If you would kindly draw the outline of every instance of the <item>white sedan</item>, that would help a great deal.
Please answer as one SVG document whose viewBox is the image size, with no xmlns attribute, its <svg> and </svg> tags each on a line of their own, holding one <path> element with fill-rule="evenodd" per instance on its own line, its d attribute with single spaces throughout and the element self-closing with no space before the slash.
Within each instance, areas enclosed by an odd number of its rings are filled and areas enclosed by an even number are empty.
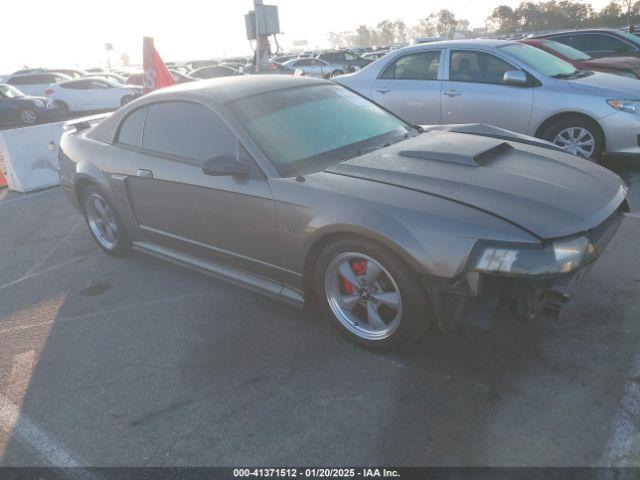
<svg viewBox="0 0 640 480">
<path fill-rule="evenodd" d="M 50 85 L 45 91 L 45 95 L 64 111 L 69 112 L 104 110 L 116 109 L 142 94 L 142 88 L 124 86 L 116 82 L 104 78 L 90 77 L 85 77 L 77 79 Z"/>
</svg>

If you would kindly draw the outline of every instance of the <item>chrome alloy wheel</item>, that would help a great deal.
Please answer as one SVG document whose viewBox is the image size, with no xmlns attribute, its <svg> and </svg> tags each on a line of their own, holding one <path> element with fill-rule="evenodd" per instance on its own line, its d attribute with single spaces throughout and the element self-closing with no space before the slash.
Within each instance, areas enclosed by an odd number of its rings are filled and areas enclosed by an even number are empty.
<svg viewBox="0 0 640 480">
<path fill-rule="evenodd" d="M 37 115 L 35 111 L 30 109 L 26 109 L 21 112 L 21 120 L 26 124 L 31 125 L 35 123 L 37 118 Z"/>
<path fill-rule="evenodd" d="M 587 158 L 591 158 L 595 149 L 595 139 L 592 133 L 587 129 L 579 127 L 570 127 L 559 132 L 554 139 L 553 143 L 572 154 Z"/>
<path fill-rule="evenodd" d="M 88 224 L 94 236 L 103 247 L 108 250 L 112 250 L 116 248 L 118 241 L 117 225 L 109 204 L 98 194 L 93 193 L 87 196 L 85 206 Z"/>
<path fill-rule="evenodd" d="M 389 272 L 379 262 L 368 256 L 357 252 L 345 252 L 332 259 L 325 272 L 324 284 L 327 301 L 334 315 L 346 329 L 361 338 L 369 340 L 383 340 L 392 335 L 400 324 L 402 316 L 402 298 L 397 284 Z"/>
</svg>

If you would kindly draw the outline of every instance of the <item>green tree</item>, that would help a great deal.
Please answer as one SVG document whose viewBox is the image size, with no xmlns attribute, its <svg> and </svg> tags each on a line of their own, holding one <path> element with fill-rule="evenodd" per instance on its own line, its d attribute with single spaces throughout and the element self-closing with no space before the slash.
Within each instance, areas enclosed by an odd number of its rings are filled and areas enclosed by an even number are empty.
<svg viewBox="0 0 640 480">
<path fill-rule="evenodd" d="M 356 30 L 354 40 L 352 46 L 359 47 L 365 47 L 373 45 L 374 37 L 374 32 L 366 25 L 360 25 Z"/>
<path fill-rule="evenodd" d="M 500 33 L 513 33 L 518 27 L 518 17 L 511 7 L 504 5 L 500 5 L 494 9 L 491 16 L 489 17 L 487 22 L 493 31 Z"/>
<path fill-rule="evenodd" d="M 377 24 L 375 31 L 376 31 L 376 41 L 378 45 L 386 46 L 394 43 L 395 31 L 395 27 L 394 23 L 388 20 L 383 20 Z"/>
<path fill-rule="evenodd" d="M 408 41 L 407 37 L 408 31 L 407 27 L 404 21 L 399 19 L 394 22 L 394 43 L 398 43 L 402 44 Z"/>
<path fill-rule="evenodd" d="M 453 38 L 457 24 L 457 21 L 454 14 L 450 10 L 442 9 L 438 13 L 434 15 L 435 22 L 438 35 L 444 38 Z"/>
<path fill-rule="evenodd" d="M 423 36 L 435 36 L 436 32 L 435 26 L 432 21 L 431 17 L 427 17 L 420 20 L 418 24 L 412 29 L 412 36 L 416 37 Z"/>
</svg>

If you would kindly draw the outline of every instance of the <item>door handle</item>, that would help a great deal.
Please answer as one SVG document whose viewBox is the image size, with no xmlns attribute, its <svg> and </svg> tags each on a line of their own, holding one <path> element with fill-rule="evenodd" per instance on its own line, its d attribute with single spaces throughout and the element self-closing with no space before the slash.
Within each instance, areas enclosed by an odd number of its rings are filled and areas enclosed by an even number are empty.
<svg viewBox="0 0 640 480">
<path fill-rule="evenodd" d="M 444 92 L 444 95 L 451 97 L 455 97 L 461 95 L 461 92 L 457 90 L 449 90 Z"/>
<path fill-rule="evenodd" d="M 143 169 L 138 169 L 137 171 L 137 175 L 138 177 L 149 178 L 153 178 L 153 173 L 151 170 Z"/>
<path fill-rule="evenodd" d="M 381 87 L 381 88 L 376 89 L 376 91 L 382 94 L 385 94 L 391 91 L 389 88 L 385 87 Z"/>
</svg>

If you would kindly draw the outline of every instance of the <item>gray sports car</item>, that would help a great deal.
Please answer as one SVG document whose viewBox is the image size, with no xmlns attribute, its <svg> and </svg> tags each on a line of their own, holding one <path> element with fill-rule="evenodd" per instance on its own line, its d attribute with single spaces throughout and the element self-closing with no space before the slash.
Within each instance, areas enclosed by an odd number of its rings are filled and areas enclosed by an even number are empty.
<svg viewBox="0 0 640 480">
<path fill-rule="evenodd" d="M 497 309 L 512 302 L 520 317 L 555 316 L 570 297 L 569 289 L 606 246 L 628 210 L 625 185 L 615 174 L 593 163 L 565 153 L 550 143 L 482 124 L 424 128 L 409 124 L 356 93 L 324 80 L 285 76 L 247 76 L 192 83 L 164 89 L 133 101 L 110 116 L 75 120 L 67 124 L 60 151 L 60 181 L 72 202 L 81 210 L 96 244 L 109 255 L 122 256 L 132 248 L 224 279 L 300 306 L 316 301 L 338 328 L 359 345 L 387 350 L 409 342 L 431 326 L 477 333 L 488 328 Z"/>
</svg>

